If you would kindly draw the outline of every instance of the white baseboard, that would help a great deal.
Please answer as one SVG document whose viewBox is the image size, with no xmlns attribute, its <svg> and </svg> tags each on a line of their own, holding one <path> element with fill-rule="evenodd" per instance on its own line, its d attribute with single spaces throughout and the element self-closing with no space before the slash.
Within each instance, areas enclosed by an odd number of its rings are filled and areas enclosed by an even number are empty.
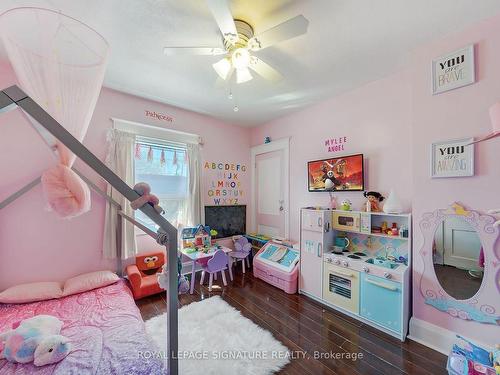
<svg viewBox="0 0 500 375">
<path fill-rule="evenodd" d="M 419 319 L 412 317 L 410 321 L 409 333 L 408 338 L 413 340 L 439 352 L 445 355 L 449 355 L 453 344 L 457 341 L 456 337 L 457 333 Z M 489 350 L 489 345 L 485 344 L 474 339 L 470 340 L 476 344 Z"/>
<path fill-rule="evenodd" d="M 449 354 L 452 346 L 456 339 L 456 333 L 419 319 L 413 317 L 410 319 L 408 339 L 409 338 L 413 340 L 445 355 Z"/>
</svg>

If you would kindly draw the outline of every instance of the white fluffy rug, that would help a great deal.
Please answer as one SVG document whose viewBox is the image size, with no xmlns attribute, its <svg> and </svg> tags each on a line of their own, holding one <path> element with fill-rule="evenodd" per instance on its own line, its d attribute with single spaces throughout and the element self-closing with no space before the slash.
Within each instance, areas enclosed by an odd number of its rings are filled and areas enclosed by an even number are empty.
<svg viewBox="0 0 500 375">
<path fill-rule="evenodd" d="M 219 375 L 248 374 L 257 375 L 272 374 L 286 365 L 289 361 L 287 348 L 273 337 L 271 333 L 255 324 L 250 320 L 242 316 L 239 311 L 231 306 L 217 295 L 199 302 L 189 304 L 179 310 L 179 374 L 215 374 Z M 146 321 L 146 330 L 160 349 L 165 351 L 166 313 Z"/>
</svg>

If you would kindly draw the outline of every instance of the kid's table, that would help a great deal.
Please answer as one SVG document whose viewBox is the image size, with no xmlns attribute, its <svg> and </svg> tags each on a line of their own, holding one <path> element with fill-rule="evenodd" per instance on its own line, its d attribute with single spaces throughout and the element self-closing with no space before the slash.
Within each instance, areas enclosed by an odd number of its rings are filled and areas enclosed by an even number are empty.
<svg viewBox="0 0 500 375">
<path fill-rule="evenodd" d="M 228 268 L 229 272 L 230 280 L 233 281 L 232 267 L 232 260 L 229 253 L 233 251 L 232 249 L 223 246 L 219 246 L 219 248 L 213 248 L 207 253 L 200 251 L 196 251 L 192 252 L 191 248 L 185 248 L 181 249 L 181 253 L 192 261 L 192 270 L 190 284 L 191 282 L 190 289 L 190 294 L 193 294 L 194 290 L 196 261 L 201 259 L 210 258 L 212 257 L 216 250 L 221 249 L 226 253 L 228 260 Z"/>
</svg>

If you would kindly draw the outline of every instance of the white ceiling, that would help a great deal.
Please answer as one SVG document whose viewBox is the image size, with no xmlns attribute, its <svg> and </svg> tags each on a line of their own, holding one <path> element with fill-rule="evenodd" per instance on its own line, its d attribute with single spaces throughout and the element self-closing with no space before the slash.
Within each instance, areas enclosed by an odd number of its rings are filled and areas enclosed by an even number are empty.
<svg viewBox="0 0 500 375">
<path fill-rule="evenodd" d="M 383 77 L 400 68 L 411 51 L 424 42 L 462 28 L 469 24 L 500 12 L 500 0 L 257 0 L 231 0 L 233 16 L 249 22 L 258 33 L 301 13 L 310 21 L 307 34 L 258 52 L 258 56 L 281 72 L 286 78 L 278 83 L 271 83 L 258 77 L 233 89 L 240 111 L 233 112 L 233 103 L 227 98 L 229 87 L 216 84 L 217 75 L 210 65 L 221 58 L 216 56 L 165 57 L 161 47 L 168 46 L 219 46 L 221 38 L 216 24 L 203 0 L 0 0 L 0 12 L 18 6 L 37 6 L 54 9 L 83 21 L 100 32 L 110 43 L 112 51 L 105 79 L 105 86 L 136 95 L 206 114 L 243 126 L 254 126 L 284 115 L 327 97 L 336 95 Z"/>
</svg>

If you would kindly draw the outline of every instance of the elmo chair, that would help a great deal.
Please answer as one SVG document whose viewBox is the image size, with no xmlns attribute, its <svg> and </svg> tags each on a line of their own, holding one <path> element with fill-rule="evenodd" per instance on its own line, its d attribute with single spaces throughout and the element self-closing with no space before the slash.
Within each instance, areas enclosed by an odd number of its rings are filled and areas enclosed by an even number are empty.
<svg viewBox="0 0 500 375">
<path fill-rule="evenodd" d="M 165 254 L 162 252 L 151 252 L 136 257 L 136 263 L 126 266 L 126 273 L 130 282 L 133 295 L 136 300 L 155 294 L 163 292 L 158 283 L 157 274 L 162 271 L 162 267 L 165 263 Z"/>
</svg>

